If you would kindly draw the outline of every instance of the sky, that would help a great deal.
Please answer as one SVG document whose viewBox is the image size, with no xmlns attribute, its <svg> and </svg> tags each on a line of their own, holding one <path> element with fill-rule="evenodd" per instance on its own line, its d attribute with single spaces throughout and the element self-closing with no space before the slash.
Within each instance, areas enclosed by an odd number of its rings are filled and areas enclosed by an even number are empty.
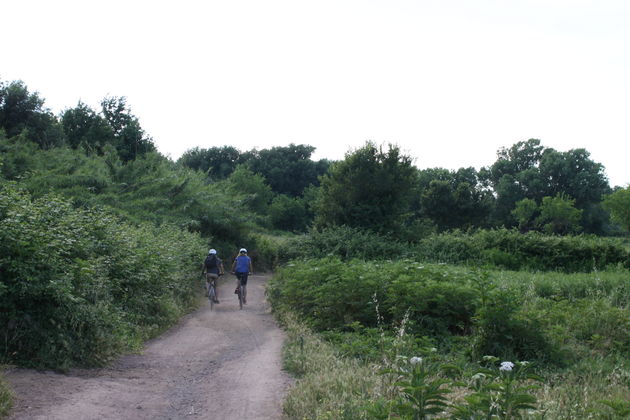
<svg viewBox="0 0 630 420">
<path fill-rule="evenodd" d="M 442 167 L 449 169 L 490 166 L 495 160 L 498 149 L 535 137 L 545 146 L 561 151 L 584 147 L 595 161 L 604 165 L 612 187 L 630 184 L 630 40 L 630 2 L 607 0 L 312 0 L 147 1 L 143 0 L 6 0 L 0 6 L 0 81 L 20 80 L 46 100 L 45 105 L 56 114 L 82 101 L 96 110 L 105 96 L 123 96 L 160 152 L 176 160 L 186 149 L 231 145 L 243 151 L 305 143 L 317 148 L 312 158 L 336 160 L 370 140 L 380 145 L 396 144 L 422 168 Z"/>
</svg>

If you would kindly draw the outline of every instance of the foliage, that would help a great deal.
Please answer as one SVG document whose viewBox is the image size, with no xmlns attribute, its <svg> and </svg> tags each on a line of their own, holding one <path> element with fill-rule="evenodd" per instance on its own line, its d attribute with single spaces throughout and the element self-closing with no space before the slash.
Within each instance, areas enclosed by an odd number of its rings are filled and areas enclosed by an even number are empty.
<svg viewBox="0 0 630 420">
<path fill-rule="evenodd" d="M 244 166 L 239 166 L 229 177 L 227 181 L 230 189 L 235 194 L 244 197 L 244 203 L 250 210 L 263 215 L 268 213 L 268 209 L 274 193 L 266 182 L 264 177 L 251 171 Z"/>
<path fill-rule="evenodd" d="M 473 358 L 478 359 L 484 355 L 493 355 L 530 360 L 534 359 L 548 362 L 559 363 L 563 362 L 558 349 L 551 345 L 550 340 L 543 333 L 542 323 L 537 319 L 530 319 L 519 312 L 521 304 L 517 295 L 504 290 L 492 290 L 481 306 L 475 318 L 475 330 L 471 349 Z"/>
<path fill-rule="evenodd" d="M 61 122 L 67 143 L 72 149 L 82 148 L 87 152 L 102 154 L 106 145 L 112 145 L 116 142 L 114 130 L 109 124 L 107 120 L 83 103 L 79 102 L 75 108 L 64 110 L 61 115 Z"/>
<path fill-rule="evenodd" d="M 540 387 L 530 382 L 535 381 L 543 381 L 540 377 L 527 372 L 530 366 L 528 362 L 516 362 L 504 361 L 498 369 L 487 368 L 478 370 L 472 377 L 471 388 L 473 392 L 464 398 L 466 402 L 462 405 L 456 406 L 452 418 L 464 420 L 474 418 L 499 419 L 522 419 L 524 412 L 537 409 L 537 399 L 532 392 Z M 483 359 L 488 363 L 496 363 L 499 359 L 495 357 L 487 357 Z"/>
<path fill-rule="evenodd" d="M 295 232 L 306 232 L 309 221 L 308 212 L 306 206 L 305 200 L 301 198 L 295 198 L 282 194 L 278 194 L 272 201 L 268 211 L 271 221 L 273 227 L 284 231 Z"/>
<path fill-rule="evenodd" d="M 244 154 L 246 164 L 250 170 L 263 176 L 275 193 L 296 197 L 301 196 L 306 188 L 310 185 L 319 185 L 318 177 L 324 174 L 329 166 L 329 162 L 325 160 L 315 161 L 311 160 L 311 155 L 316 150 L 313 146 L 291 144 L 285 147 L 274 147 L 270 149 L 254 150 Z"/>
<path fill-rule="evenodd" d="M 394 412 L 405 418 L 422 420 L 427 419 L 444 411 L 448 405 L 447 400 L 447 396 L 451 391 L 447 386 L 449 381 L 436 375 L 436 366 L 432 364 L 427 360 L 417 356 L 410 359 L 410 368 L 404 368 L 400 369 L 402 378 L 396 384 L 399 389 L 399 402 L 395 405 Z"/>
<path fill-rule="evenodd" d="M 306 419 L 353 420 L 364 418 L 366 401 L 369 400 L 378 378 L 373 369 L 352 359 L 339 357 L 333 346 L 314 334 L 292 314 L 276 312 L 287 334 L 283 349 L 283 360 L 284 368 L 300 380 L 290 388 L 283 404 L 284 414 L 290 419 L 302 420 Z"/>
<path fill-rule="evenodd" d="M 490 193 L 481 183 L 478 175 L 474 168 L 461 168 L 455 172 L 439 168 L 434 168 L 418 171 L 418 203 L 416 204 L 418 217 L 431 219 L 437 226 L 440 231 L 457 228 L 468 228 L 474 226 L 485 226 L 489 222 L 488 217 L 493 204 L 493 199 Z"/>
<path fill-rule="evenodd" d="M 344 226 L 324 228 L 320 230 L 312 230 L 306 235 L 296 237 L 288 243 L 282 259 L 286 261 L 293 258 L 322 258 L 328 256 L 335 256 L 345 260 L 352 259 L 381 260 L 401 257 L 411 252 L 409 245 L 371 231 Z"/>
<path fill-rule="evenodd" d="M 581 222 L 584 231 L 592 233 L 601 233 L 605 231 L 606 220 L 605 215 L 598 211 L 602 195 L 608 193 L 610 189 L 602 165 L 591 160 L 588 152 L 583 149 L 573 149 L 567 152 L 560 152 L 542 146 L 540 140 L 530 139 L 531 140 L 518 142 L 509 148 L 500 148 L 496 162 L 482 172 L 497 196 L 495 217 L 497 222 L 510 228 L 514 223 L 511 212 L 515 209 L 515 204 L 525 198 L 541 203 L 544 197 L 555 197 L 560 193 L 575 200 L 575 207 L 585 212 Z"/>
<path fill-rule="evenodd" d="M 376 327 L 378 323 L 373 302 L 379 302 L 381 313 L 385 322 L 390 324 L 408 314 L 410 329 L 417 333 L 440 335 L 451 333 L 460 334 L 470 329 L 478 302 L 478 297 L 472 285 L 475 275 L 471 273 L 452 271 L 439 266 L 421 265 L 412 261 L 382 262 L 361 262 L 355 260 L 344 262 L 336 258 L 325 258 L 294 263 L 281 269 L 269 285 L 269 297 L 275 304 L 288 307 L 300 314 L 317 330 L 343 329 L 356 322 L 366 327 Z"/>
<path fill-rule="evenodd" d="M 37 367 L 64 368 L 75 365 L 101 365 L 123 350 L 137 345 L 140 341 L 156 334 L 173 323 L 191 306 L 198 287 L 196 283 L 197 260 L 206 247 L 198 236 L 167 225 L 157 228 L 144 224 L 132 226 L 105 212 L 94 210 L 77 210 L 67 201 L 54 196 L 44 196 L 36 200 L 10 185 L 5 185 L 0 192 L 0 269 L 2 283 L 0 289 L 0 323 L 5 334 L 0 345 L 2 361 Z"/>
<path fill-rule="evenodd" d="M 611 213 L 612 220 L 622 226 L 626 232 L 630 231 L 630 184 L 625 188 L 620 188 L 609 195 L 605 196 L 603 203 L 604 208 Z"/>
<path fill-rule="evenodd" d="M 197 147 L 186 151 L 179 159 L 177 163 L 192 169 L 200 171 L 209 176 L 213 181 L 225 179 L 236 169 L 237 165 L 244 162 L 240 151 L 231 146 L 225 146 L 221 147 L 212 147 L 208 149 L 201 149 Z"/>
<path fill-rule="evenodd" d="M 574 236 L 551 236 L 536 232 L 529 232 L 522 234 L 515 230 L 495 229 L 468 233 L 456 232 L 433 235 L 420 241 L 416 247 L 416 257 L 428 261 L 477 265 L 489 265 L 514 270 L 525 269 L 535 271 L 544 271 L 587 272 L 597 269 L 618 265 L 630 267 L 630 254 L 623 244 L 621 240 L 588 235 Z"/>
<path fill-rule="evenodd" d="M 227 178 L 236 170 L 237 166 L 243 164 L 254 173 L 263 177 L 274 193 L 287 195 L 291 197 L 299 197 L 311 185 L 319 185 L 318 177 L 324 174 L 328 168 L 329 162 L 325 160 L 316 161 L 310 160 L 315 148 L 311 146 L 290 144 L 289 146 L 243 152 L 231 146 L 213 147 L 206 149 L 194 148 L 184 153 L 177 163 L 193 169 L 202 171 L 215 181 Z"/>
<path fill-rule="evenodd" d="M 14 81 L 7 84 L 0 80 L 0 128 L 4 129 L 8 138 L 22 135 L 42 148 L 50 148 L 64 144 L 64 136 L 58 121 L 50 111 L 44 107 L 44 100 L 36 93 L 30 93 L 22 81 Z"/>
<path fill-rule="evenodd" d="M 583 211 L 575 208 L 574 205 L 575 201 L 561 194 L 559 194 L 554 197 L 543 197 L 538 222 L 542 226 L 544 231 L 549 234 L 566 234 L 579 232 L 581 229 L 579 222 Z"/>
<path fill-rule="evenodd" d="M 0 418 L 5 418 L 8 414 L 13 404 L 13 395 L 11 391 L 6 382 L 2 376 L 2 372 L 0 370 Z"/>
<path fill-rule="evenodd" d="M 539 212 L 539 208 L 535 200 L 525 198 L 515 203 L 515 209 L 511 212 L 514 217 L 518 223 L 519 230 L 522 232 L 526 232 L 536 227 L 535 222 L 536 217 Z"/>
<path fill-rule="evenodd" d="M 106 97 L 101 102 L 103 116 L 113 131 L 114 137 L 114 144 L 122 161 L 127 162 L 133 160 L 142 155 L 156 150 L 151 137 L 147 135 L 141 127 L 137 118 L 131 113 L 125 97 Z"/>
<path fill-rule="evenodd" d="M 411 308 L 400 324 L 388 315 L 388 303 L 378 294 L 372 299 L 373 325 L 367 327 L 340 317 L 341 328 L 327 329 L 316 335 L 304 326 L 304 322 L 320 330 L 321 308 L 333 309 L 340 303 L 335 294 L 344 293 L 349 301 L 357 289 L 372 287 L 372 281 L 359 266 L 366 265 L 382 274 L 383 288 L 388 289 L 391 273 L 377 262 L 354 265 L 356 286 L 348 291 L 345 283 L 313 304 L 312 294 L 325 283 L 340 280 L 331 278 L 340 266 L 326 267 L 328 260 L 294 262 L 280 271 L 280 281 L 275 277 L 269 286 L 268 293 L 277 315 L 288 330 L 288 339 L 285 349 L 285 366 L 298 377 L 284 405 L 287 418 L 337 418 L 368 419 L 411 418 L 415 414 L 421 417 L 422 396 L 433 392 L 445 402 L 443 409 L 431 418 L 469 419 L 476 418 L 509 419 L 528 418 L 623 418 L 630 395 L 628 391 L 628 299 L 627 270 L 582 274 L 503 272 L 475 274 L 470 279 L 477 291 L 480 304 L 471 335 L 444 341 L 444 334 L 429 341 L 417 333 Z M 478 356 L 467 361 L 461 358 L 471 339 L 478 340 L 482 323 L 504 332 L 494 336 L 504 341 L 494 351 L 503 358 Z M 436 272 L 449 280 L 455 275 L 463 277 L 473 272 L 435 265 Z M 283 292 L 285 286 L 293 291 L 301 286 L 307 290 L 289 306 Z M 531 362 L 503 362 L 497 370 L 498 360 L 517 360 L 528 351 L 541 357 Z M 543 365 L 550 357 L 535 349 L 538 345 L 558 353 L 551 353 L 564 359 Z M 287 308 L 297 311 L 298 315 L 287 315 Z M 304 312 L 301 302 L 312 305 Z M 434 341 L 439 349 L 427 349 Z M 425 371 L 421 372 L 417 363 L 424 363 Z"/>
<path fill-rule="evenodd" d="M 315 207 L 316 211 L 315 225 L 319 228 L 344 225 L 373 231 L 382 234 L 399 233 L 409 216 L 411 195 L 417 173 L 412 166 L 411 158 L 402 154 L 397 146 L 390 145 L 387 153 L 369 141 L 363 148 L 347 154 L 345 160 L 335 163 L 321 179 L 321 191 Z"/>
</svg>

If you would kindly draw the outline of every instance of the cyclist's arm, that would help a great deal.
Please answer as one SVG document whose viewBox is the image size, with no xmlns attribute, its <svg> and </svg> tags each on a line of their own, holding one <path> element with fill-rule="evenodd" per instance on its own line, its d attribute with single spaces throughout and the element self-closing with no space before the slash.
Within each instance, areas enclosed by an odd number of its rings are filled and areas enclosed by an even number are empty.
<svg viewBox="0 0 630 420">
<path fill-rule="evenodd" d="M 219 265 L 219 275 L 223 275 L 225 271 L 224 272 L 224 267 L 222 261 Z"/>
<path fill-rule="evenodd" d="M 235 272 L 236 260 L 236 258 L 233 262 L 231 269 L 231 273 L 234 273 Z"/>
<path fill-rule="evenodd" d="M 206 270 L 205 263 L 202 263 L 202 270 L 201 275 L 203 276 L 206 272 Z"/>
<path fill-rule="evenodd" d="M 250 258 L 249 265 L 249 270 L 250 274 L 253 274 L 253 268 L 252 263 Z"/>
</svg>

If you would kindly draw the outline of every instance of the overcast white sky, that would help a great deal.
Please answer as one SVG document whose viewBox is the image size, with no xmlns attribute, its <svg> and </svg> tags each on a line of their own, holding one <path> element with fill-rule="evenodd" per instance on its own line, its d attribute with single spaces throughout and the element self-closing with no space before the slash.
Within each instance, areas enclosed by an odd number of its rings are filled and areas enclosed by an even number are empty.
<svg viewBox="0 0 630 420">
<path fill-rule="evenodd" d="M 540 138 L 543 145 L 562 151 L 586 147 L 594 160 L 603 164 L 612 185 L 626 185 L 630 180 L 630 1 L 536 0 L 416 0 L 284 0 L 164 1 L 6 0 L 0 6 L 0 80 L 23 80 L 31 91 L 38 91 L 55 114 L 82 101 L 96 109 L 105 95 L 125 96 L 144 129 L 153 137 L 159 151 L 176 159 L 189 148 L 232 145 L 242 150 L 307 143 L 317 148 L 314 158 L 338 159 L 367 140 L 397 144 L 415 158 L 417 167 L 481 167 L 494 163 L 497 149 L 530 138 Z"/>
</svg>

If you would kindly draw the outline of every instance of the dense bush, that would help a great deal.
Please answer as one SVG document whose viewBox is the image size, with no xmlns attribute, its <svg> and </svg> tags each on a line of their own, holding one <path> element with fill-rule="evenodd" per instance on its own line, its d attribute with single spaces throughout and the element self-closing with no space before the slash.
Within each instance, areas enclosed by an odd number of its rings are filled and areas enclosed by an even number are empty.
<svg viewBox="0 0 630 420">
<path fill-rule="evenodd" d="M 430 236 L 420 242 L 417 248 L 417 257 L 425 260 L 452 263 L 463 263 L 479 265 L 487 265 L 514 270 L 524 269 L 536 271 L 558 270 L 568 272 L 587 272 L 612 266 L 620 265 L 630 269 L 630 254 L 620 239 L 598 237 L 585 235 L 575 236 L 552 236 L 534 232 L 522 234 L 515 230 L 499 229 L 495 230 L 483 230 L 473 233 L 465 233 L 457 232 Z"/>
<path fill-rule="evenodd" d="M 451 269 L 445 266 L 423 265 L 407 260 L 392 262 L 363 262 L 355 260 L 345 262 L 337 258 L 331 257 L 293 263 L 281 269 L 272 280 L 269 286 L 269 294 L 274 304 L 287 306 L 299 313 L 318 330 L 345 328 L 356 322 L 367 327 L 376 327 L 379 323 L 378 313 L 382 317 L 381 321 L 390 325 L 409 315 L 409 328 L 418 333 L 462 333 L 470 330 L 474 314 L 479 303 L 479 296 L 474 287 L 476 275 L 470 272 Z"/>
<path fill-rule="evenodd" d="M 283 262 L 295 258 L 321 258 L 329 256 L 334 256 L 346 260 L 350 259 L 383 260 L 402 257 L 412 252 L 409 245 L 370 231 L 346 226 L 340 226 L 316 230 L 312 230 L 309 234 L 297 237 L 285 244 L 284 251 L 280 257 Z"/>
<path fill-rule="evenodd" d="M 343 351 L 359 354 L 375 328 L 393 329 L 404 319 L 407 331 L 419 338 L 429 337 L 437 344 L 445 348 L 460 347 L 476 360 L 488 354 L 521 360 L 537 360 L 544 363 L 564 365 L 594 351 L 604 354 L 630 354 L 627 271 L 584 274 L 485 272 L 443 265 L 423 264 L 408 260 L 366 262 L 357 260 L 343 261 L 335 256 L 322 259 L 294 261 L 281 269 L 269 284 L 268 293 L 274 307 L 294 311 L 314 329 L 335 335 L 341 332 L 366 335 L 365 340 L 337 338 L 336 342 L 347 341 Z M 371 357 L 367 351 L 364 357 Z"/>
<path fill-rule="evenodd" d="M 167 225 L 157 228 L 151 225 L 131 225 L 108 213 L 96 210 L 77 210 L 66 200 L 53 196 L 44 196 L 35 200 L 15 187 L 5 183 L 0 192 L 0 328 L 7 333 L 0 343 L 1 361 L 30 366 L 61 368 L 74 365 L 100 365 L 117 353 L 157 333 L 177 320 L 192 304 L 198 285 L 199 255 L 203 255 L 205 245 L 198 236 Z"/>
</svg>

